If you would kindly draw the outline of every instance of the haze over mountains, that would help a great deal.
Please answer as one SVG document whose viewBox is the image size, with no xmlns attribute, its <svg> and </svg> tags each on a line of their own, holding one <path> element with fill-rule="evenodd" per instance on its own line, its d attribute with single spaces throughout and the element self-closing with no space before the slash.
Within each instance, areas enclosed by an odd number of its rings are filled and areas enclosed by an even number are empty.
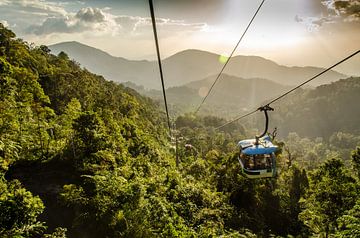
<svg viewBox="0 0 360 238">
<path fill-rule="evenodd" d="M 216 115 L 220 117 L 229 118 L 235 116 L 240 112 L 248 110 L 258 106 L 266 101 L 275 97 L 287 90 L 290 89 L 290 86 L 281 85 L 270 80 L 256 78 L 246 79 L 230 75 L 224 74 L 222 78 L 209 96 L 201 111 L 203 113 L 211 115 Z M 208 90 L 213 82 L 214 78 L 210 76 L 204 79 L 188 83 L 182 86 L 169 87 L 166 91 L 168 102 L 173 114 L 188 112 L 193 112 L 201 102 L 203 96 Z M 127 82 L 125 85 L 136 90 L 142 94 L 150 97 L 158 101 L 162 101 L 162 94 L 161 90 L 147 90 L 140 86 Z"/>
<path fill-rule="evenodd" d="M 65 42 L 49 46 L 53 53 L 56 54 L 62 51 L 66 52 L 70 58 L 74 59 L 79 62 L 83 66 L 93 72 L 103 75 L 106 79 L 118 82 L 131 82 L 152 89 L 160 87 L 157 62 L 144 60 L 129 60 L 119 57 L 115 57 L 101 50 L 73 41 L 71 42 Z M 164 77 L 166 78 L 166 87 L 170 87 L 184 85 L 191 82 L 208 78 L 208 80 L 214 80 L 222 66 L 218 54 L 197 50 L 185 50 L 171 56 L 163 60 Z M 285 85 L 295 85 L 311 77 L 320 72 L 323 68 L 313 67 L 291 67 L 279 65 L 271 60 L 256 56 L 235 56 L 229 63 L 225 71 L 226 74 L 244 78 L 264 78 Z M 348 77 L 335 71 L 330 71 L 309 84 L 312 86 L 316 86 Z"/>
</svg>

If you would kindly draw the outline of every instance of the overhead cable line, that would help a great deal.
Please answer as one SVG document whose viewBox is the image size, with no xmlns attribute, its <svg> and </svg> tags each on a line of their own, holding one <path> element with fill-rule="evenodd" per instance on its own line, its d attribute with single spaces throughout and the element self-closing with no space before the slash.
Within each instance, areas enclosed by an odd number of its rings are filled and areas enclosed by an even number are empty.
<svg viewBox="0 0 360 238">
<path fill-rule="evenodd" d="M 263 106 L 260 107 L 244 115 L 237 117 L 234 119 L 214 129 L 217 130 L 243 118 L 255 113 L 256 112 L 267 106 L 268 106 L 273 103 L 284 97 L 295 90 L 306 84 L 320 76 L 330 70 L 342 63 L 353 57 L 359 53 L 360 51 L 360 50 L 358 50 L 335 64 L 322 71 L 311 78 L 307 80 L 295 87 L 279 96 L 269 102 Z"/>
<path fill-rule="evenodd" d="M 209 90 L 196 110 L 195 113 L 196 114 L 200 109 L 211 92 L 215 85 L 218 81 L 224 70 L 227 65 L 235 52 L 238 46 L 244 37 L 250 26 L 261 8 L 265 1 L 266 0 L 262 0 L 261 4 L 260 4 L 255 13 L 248 24 L 245 30 L 241 36 L 239 40 L 235 46 L 233 50 L 227 59 L 218 75 L 217 76 L 215 80 L 211 86 Z"/>
<path fill-rule="evenodd" d="M 163 74 L 161 60 L 159 47 L 157 34 L 155 16 L 154 11 L 153 4 L 152 0 L 149 0 L 149 4 L 151 17 L 153 30 L 155 41 L 157 54 L 157 58 L 158 62 L 160 75 L 162 87 L 163 96 L 164 100 L 166 113 L 169 130 L 170 135 L 171 137 L 171 126 L 169 114 L 167 101 L 164 83 L 164 79 Z"/>
<path fill-rule="evenodd" d="M 295 90 L 306 84 L 311 81 L 320 76 L 328 71 L 329 71 L 338 65 L 346 61 L 354 56 L 360 52 L 360 49 L 352 54 L 340 61 L 330 67 L 326 69 L 309 79 L 297 86 L 281 95 L 274 99 L 268 103 L 266 104 L 269 105 L 280 99 L 284 97 Z"/>
<path fill-rule="evenodd" d="M 228 125 L 241 119 L 251 115 L 257 112 L 258 110 L 259 112 L 259 108 L 257 109 L 256 109 L 248 113 L 238 117 L 220 126 L 215 128 L 215 130 L 217 130 Z"/>
</svg>

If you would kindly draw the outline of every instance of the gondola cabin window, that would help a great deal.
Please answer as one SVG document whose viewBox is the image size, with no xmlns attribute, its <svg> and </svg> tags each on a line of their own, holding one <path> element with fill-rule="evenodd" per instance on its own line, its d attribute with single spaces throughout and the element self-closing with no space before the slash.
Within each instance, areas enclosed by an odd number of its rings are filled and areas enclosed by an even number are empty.
<svg viewBox="0 0 360 238">
<path fill-rule="evenodd" d="M 271 155 L 267 154 L 249 155 L 241 154 L 241 159 L 242 159 L 244 163 L 244 167 L 247 169 L 257 169 L 255 170 L 262 169 L 270 169 L 271 171 L 272 166 L 272 162 Z"/>
</svg>

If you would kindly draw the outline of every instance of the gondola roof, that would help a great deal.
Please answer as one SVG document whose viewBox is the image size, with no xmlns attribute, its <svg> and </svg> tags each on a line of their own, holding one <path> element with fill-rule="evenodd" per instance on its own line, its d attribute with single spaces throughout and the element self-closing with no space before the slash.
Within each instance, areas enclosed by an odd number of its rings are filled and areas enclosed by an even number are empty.
<svg viewBox="0 0 360 238">
<path fill-rule="evenodd" d="M 238 146 L 241 147 L 242 151 L 242 153 L 247 155 L 266 154 L 270 154 L 275 152 L 278 148 L 278 147 L 273 144 L 270 140 L 270 136 L 266 136 L 259 139 L 259 143 L 260 144 L 256 145 L 256 140 L 254 139 L 249 139 L 238 142 Z"/>
</svg>

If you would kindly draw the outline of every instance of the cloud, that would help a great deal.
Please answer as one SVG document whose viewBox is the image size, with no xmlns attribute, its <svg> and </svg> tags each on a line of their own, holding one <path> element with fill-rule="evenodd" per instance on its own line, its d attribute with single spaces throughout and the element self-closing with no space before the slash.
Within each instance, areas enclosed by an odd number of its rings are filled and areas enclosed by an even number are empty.
<svg viewBox="0 0 360 238">
<path fill-rule="evenodd" d="M 14 32 L 22 37 L 27 34 L 26 28 L 30 25 L 34 24 L 38 24 L 48 18 L 55 18 L 64 17 L 67 13 L 64 7 L 66 3 L 62 1 L 60 2 L 56 2 L 41 0 L 0 0 L 0 13 L 1 19 L 6 19 Z"/>
<path fill-rule="evenodd" d="M 171 34 L 181 34 L 194 32 L 198 31 L 202 31 L 206 30 L 209 26 L 205 23 L 188 23 L 183 20 L 174 20 L 166 18 L 156 18 L 156 24 L 158 29 L 160 34 L 161 32 L 161 37 L 165 37 Z M 151 18 L 138 17 L 130 16 L 119 16 L 115 19 L 121 26 L 122 31 L 127 33 L 131 33 L 135 35 L 144 34 L 152 31 L 152 25 Z"/>
<path fill-rule="evenodd" d="M 70 33 L 78 31 L 82 28 L 81 25 L 77 24 L 72 24 L 69 18 L 68 17 L 60 18 L 50 17 L 52 18 L 47 18 L 41 25 L 37 26 L 31 26 L 27 29 L 27 33 L 32 33 L 38 35 L 43 35 L 50 34 L 55 32 L 62 33 Z"/>
<path fill-rule="evenodd" d="M 312 32 L 314 31 L 318 31 L 320 27 L 321 27 L 325 24 L 327 24 L 334 23 L 334 22 L 333 18 L 329 17 L 302 17 L 298 15 L 295 16 L 295 21 L 304 25 L 307 27 L 308 31 Z"/>
<path fill-rule="evenodd" d="M 104 22 L 106 17 L 105 16 L 101 9 L 88 7 L 87 8 L 83 8 L 79 11 L 76 13 L 75 17 L 79 19 L 81 20 L 79 21 L 90 22 Z"/>
<path fill-rule="evenodd" d="M 295 21 L 306 26 L 309 31 L 317 31 L 326 24 L 334 24 L 343 26 L 350 23 L 359 24 L 360 22 L 360 0 L 344 0 L 346 1 L 340 0 L 316 0 L 321 3 L 323 7 L 326 11 L 319 12 L 317 14 L 310 16 L 303 16 L 295 15 Z"/>
<path fill-rule="evenodd" d="M 0 6 L 6 6 L 10 4 L 11 2 L 8 0 L 3 0 L 0 2 Z"/>
<path fill-rule="evenodd" d="M 315 25 L 319 27 L 323 26 L 325 24 L 334 23 L 333 19 L 329 17 L 318 17 L 320 18 L 315 18 L 311 19 L 311 23 L 314 25 Z"/>
<path fill-rule="evenodd" d="M 299 23 L 303 22 L 303 18 L 298 15 L 296 15 L 294 20 Z"/>
<path fill-rule="evenodd" d="M 337 16 L 342 18 L 343 21 L 348 22 L 359 21 L 360 23 L 360 0 L 325 0 L 321 2 L 323 3 L 323 5 L 327 7 L 330 16 L 335 17 Z"/>
<path fill-rule="evenodd" d="M 41 24 L 31 26 L 27 28 L 26 32 L 30 34 L 41 35 L 47 35 L 55 33 L 80 33 L 89 31 L 100 34 L 129 34 L 132 36 L 137 36 L 147 34 L 152 31 L 151 24 L 151 18 L 145 17 L 121 15 L 119 17 L 106 11 L 110 9 L 103 9 L 87 7 L 81 9 L 76 13 L 68 13 L 63 16 L 54 16 L 46 18 Z M 172 34 L 185 34 L 190 32 L 207 30 L 208 26 L 206 23 L 188 23 L 183 20 L 175 20 L 163 18 L 157 18 L 156 22 L 162 37 L 166 37 Z"/>
<path fill-rule="evenodd" d="M 1 5 L 6 6 L 12 9 L 13 10 L 24 11 L 29 14 L 33 14 L 31 13 L 38 14 L 45 13 L 49 15 L 65 15 L 66 13 L 62 5 L 64 5 L 62 3 L 50 2 L 42 0 L 13 0 L 9 1 L 7 0 L 3 0 L 0 4 Z"/>
<path fill-rule="evenodd" d="M 133 16 L 119 16 L 114 20 L 121 26 L 124 31 L 131 32 L 136 32 L 138 27 L 141 25 L 145 25 L 148 24 L 147 19 L 145 18 Z"/>
<path fill-rule="evenodd" d="M 339 12 L 342 15 L 346 16 L 346 21 L 360 21 L 360 1 L 358 0 L 350 0 L 346 1 L 335 1 L 335 7 Z"/>
<path fill-rule="evenodd" d="M 46 35 L 54 33 L 79 33 L 87 31 L 93 31 L 96 33 L 106 32 L 107 33 L 116 32 L 119 26 L 118 26 L 113 15 L 104 12 L 98 8 L 93 8 L 87 7 L 79 10 L 76 14 L 72 13 L 68 13 L 64 16 L 49 17 L 44 20 L 42 24 L 38 25 L 32 25 L 27 28 L 26 32 L 31 33 L 37 35 Z"/>
</svg>

